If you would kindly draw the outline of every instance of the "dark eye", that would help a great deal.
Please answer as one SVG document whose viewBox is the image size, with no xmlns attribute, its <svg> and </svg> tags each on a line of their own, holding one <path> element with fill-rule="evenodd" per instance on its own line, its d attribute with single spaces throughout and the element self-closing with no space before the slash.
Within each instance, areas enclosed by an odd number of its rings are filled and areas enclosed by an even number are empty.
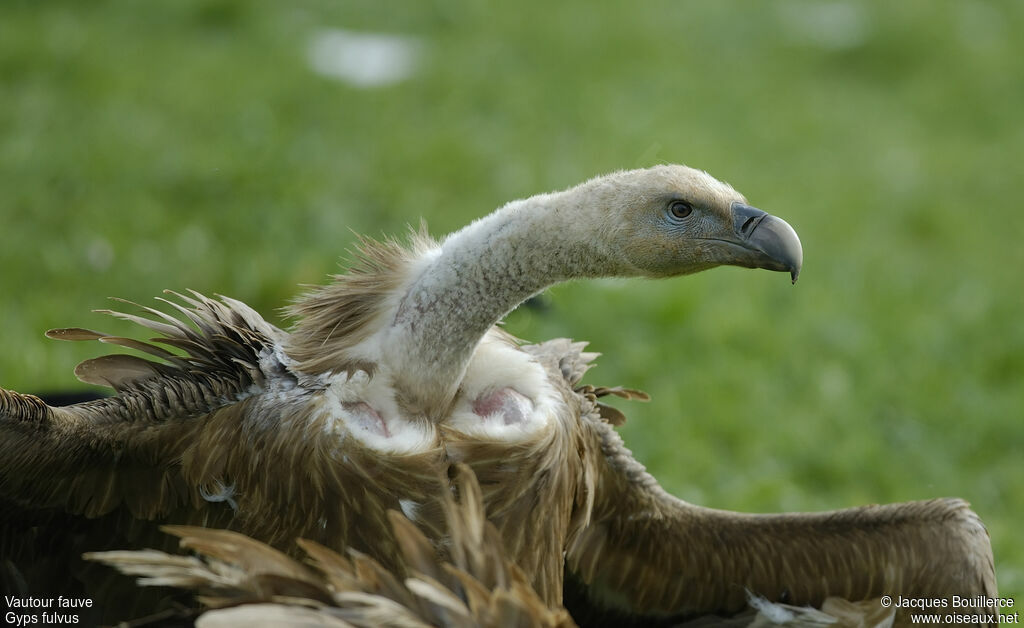
<svg viewBox="0 0 1024 628">
<path fill-rule="evenodd" d="M 683 200 L 672 200 L 668 206 L 668 210 L 672 217 L 679 219 L 686 218 L 692 213 L 693 209 L 691 204 Z"/>
</svg>

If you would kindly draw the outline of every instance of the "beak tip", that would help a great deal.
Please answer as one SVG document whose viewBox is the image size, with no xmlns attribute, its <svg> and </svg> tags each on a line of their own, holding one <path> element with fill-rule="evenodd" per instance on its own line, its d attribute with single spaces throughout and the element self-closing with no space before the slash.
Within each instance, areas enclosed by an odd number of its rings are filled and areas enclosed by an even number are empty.
<svg viewBox="0 0 1024 628">
<path fill-rule="evenodd" d="M 733 203 L 732 208 L 735 234 L 742 244 L 757 255 L 756 267 L 779 271 L 789 271 L 792 284 L 796 283 L 802 268 L 803 256 L 802 245 L 796 232 L 786 221 L 756 208 L 740 203 Z"/>
<path fill-rule="evenodd" d="M 803 255 L 802 247 L 799 237 L 793 229 L 786 221 L 770 215 L 758 228 L 762 232 L 753 236 L 760 239 L 758 244 L 762 251 L 777 265 L 777 269 L 790 272 L 792 285 L 796 283 L 802 269 Z"/>
</svg>

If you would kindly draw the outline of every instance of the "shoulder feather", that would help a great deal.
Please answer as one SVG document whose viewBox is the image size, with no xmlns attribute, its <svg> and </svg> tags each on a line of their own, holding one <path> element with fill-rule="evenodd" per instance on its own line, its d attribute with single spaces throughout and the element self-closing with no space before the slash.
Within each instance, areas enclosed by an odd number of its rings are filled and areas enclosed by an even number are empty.
<svg viewBox="0 0 1024 628">
<path fill-rule="evenodd" d="M 293 385 L 293 379 L 274 354 L 282 333 L 245 305 L 227 298 L 219 302 L 194 292 L 189 296 L 172 293 L 183 304 L 167 300 L 184 321 L 153 308 L 139 306 L 147 316 L 110 311 L 103 312 L 138 324 L 160 335 L 146 342 L 79 328 L 50 330 L 50 338 L 79 341 L 93 340 L 140 351 L 155 359 L 123 354 L 108 355 L 85 361 L 75 369 L 81 381 L 114 387 L 118 395 L 59 408 L 50 407 L 36 397 L 0 389 L 0 497 L 28 507 L 59 508 L 97 518 L 125 502 L 136 516 L 150 518 L 167 512 L 189 498 L 180 476 L 167 474 L 178 463 L 203 422 L 194 420 L 241 401 L 270 385 Z"/>
<path fill-rule="evenodd" d="M 122 394 L 153 394 L 153 388 L 181 389 L 180 399 L 196 399 L 196 406 L 179 409 L 191 413 L 205 413 L 241 395 L 250 393 L 253 385 L 263 385 L 268 378 L 286 376 L 286 370 L 275 355 L 275 349 L 285 335 L 243 303 L 223 296 L 219 302 L 192 291 L 191 297 L 167 291 L 182 303 L 167 299 L 158 299 L 178 311 L 180 319 L 157 309 L 119 300 L 143 310 L 144 316 L 111 310 L 98 310 L 105 314 L 135 323 L 160 335 L 146 342 L 79 328 L 55 329 L 47 332 L 48 337 L 61 340 L 82 341 L 93 340 L 146 353 L 161 361 L 123 354 L 108 355 L 85 361 L 76 368 L 76 375 L 85 383 L 110 386 Z M 157 386 L 150 385 L 154 379 L 160 380 Z"/>
</svg>

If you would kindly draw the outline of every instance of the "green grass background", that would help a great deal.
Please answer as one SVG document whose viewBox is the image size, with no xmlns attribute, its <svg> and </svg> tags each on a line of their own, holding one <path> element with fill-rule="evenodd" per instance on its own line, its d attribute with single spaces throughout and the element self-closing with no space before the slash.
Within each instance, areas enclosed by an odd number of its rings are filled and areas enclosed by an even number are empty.
<svg viewBox="0 0 1024 628">
<path fill-rule="evenodd" d="M 3 1 L 0 16 L 0 385 L 29 392 L 73 387 L 73 365 L 104 347 L 46 341 L 47 327 L 78 326 L 137 333 L 88 310 L 108 306 L 107 295 L 147 302 L 164 287 L 227 294 L 246 301 L 275 320 L 300 283 L 321 283 L 357 233 L 397 233 L 424 217 L 439 236 L 513 198 L 564 187 L 609 170 L 668 162 L 687 162 L 731 182 L 754 204 L 791 222 L 803 238 L 806 268 L 795 288 L 783 274 L 729 268 L 665 282 L 603 281 L 561 286 L 549 292 L 545 308 L 513 313 L 507 327 L 529 340 L 571 335 L 605 354 L 588 381 L 644 388 L 654 395 L 651 404 L 628 404 L 627 444 L 672 493 L 704 505 L 754 511 L 809 510 L 952 495 L 968 498 L 990 527 L 1002 593 L 1018 597 L 1024 590 L 1024 299 L 1021 188 L 1024 132 L 1024 3 L 984 1 L 830 2 L 657 1 L 644 3 L 442 0 L 396 3 L 217 1 Z M 400 85 L 366 91 L 316 75 L 307 66 L 307 43 L 322 26 L 419 36 L 424 44 L 419 73 Z"/>
</svg>

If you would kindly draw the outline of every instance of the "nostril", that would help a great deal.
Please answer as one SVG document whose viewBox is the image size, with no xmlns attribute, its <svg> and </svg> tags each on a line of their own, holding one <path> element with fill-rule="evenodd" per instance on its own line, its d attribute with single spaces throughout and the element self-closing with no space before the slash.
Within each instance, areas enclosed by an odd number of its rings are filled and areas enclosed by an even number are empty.
<svg viewBox="0 0 1024 628">
<path fill-rule="evenodd" d="M 751 235 L 757 228 L 760 223 L 768 214 L 756 208 L 745 205 L 737 202 L 732 204 L 731 208 L 733 216 L 733 227 L 736 235 L 745 239 L 751 237 Z"/>
</svg>

